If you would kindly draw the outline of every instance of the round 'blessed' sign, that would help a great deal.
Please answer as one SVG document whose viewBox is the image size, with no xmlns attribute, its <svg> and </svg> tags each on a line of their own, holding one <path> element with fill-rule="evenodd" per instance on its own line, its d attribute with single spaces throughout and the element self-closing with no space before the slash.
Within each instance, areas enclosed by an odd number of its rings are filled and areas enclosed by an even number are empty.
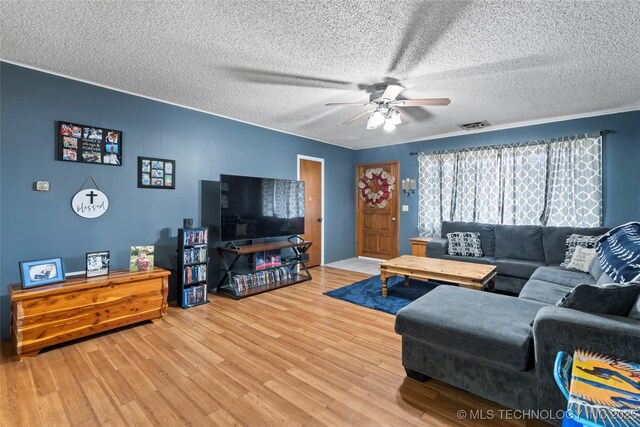
<svg viewBox="0 0 640 427">
<path fill-rule="evenodd" d="M 107 196 L 99 190 L 95 189 L 83 189 L 76 193 L 72 199 L 72 208 L 77 215 L 86 218 L 96 218 L 104 214 L 108 210 L 109 202 Z"/>
</svg>

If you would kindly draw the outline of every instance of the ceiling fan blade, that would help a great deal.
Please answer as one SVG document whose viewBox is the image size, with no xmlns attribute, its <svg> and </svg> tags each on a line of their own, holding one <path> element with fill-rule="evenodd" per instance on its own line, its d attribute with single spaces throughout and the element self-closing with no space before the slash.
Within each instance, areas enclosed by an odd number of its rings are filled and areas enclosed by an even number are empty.
<svg viewBox="0 0 640 427">
<path fill-rule="evenodd" d="M 381 97 L 384 99 L 396 99 L 396 98 L 404 89 L 404 87 L 397 85 L 388 85 Z"/>
<path fill-rule="evenodd" d="M 336 102 L 332 103 L 326 103 L 325 106 L 342 105 L 368 105 L 368 102 Z"/>
<path fill-rule="evenodd" d="M 388 68 L 387 73 L 407 75 L 427 58 L 440 39 L 444 37 L 462 14 L 467 7 L 472 6 L 472 2 L 467 0 L 451 2 L 419 2 L 418 6 L 414 9 L 408 22 L 393 58 Z"/>
<path fill-rule="evenodd" d="M 413 83 L 424 81 L 436 81 L 473 78 L 481 76 L 488 76 L 503 73 L 515 73 L 536 70 L 555 65 L 561 62 L 561 58 L 549 55 L 528 55 L 512 59 L 503 60 L 467 67 L 431 73 L 413 77 L 409 80 Z"/>
<path fill-rule="evenodd" d="M 412 107 L 410 108 L 398 108 L 398 110 L 405 115 L 405 117 L 413 123 L 415 122 L 420 123 L 424 123 L 430 120 L 433 116 L 432 109 L 425 107 Z"/>
<path fill-rule="evenodd" d="M 333 79 L 321 78 L 296 74 L 265 70 L 247 68 L 243 67 L 226 67 L 226 70 L 236 75 L 243 80 L 256 83 L 279 85 L 309 87 L 313 87 L 348 90 L 357 88 L 355 83 Z"/>
<path fill-rule="evenodd" d="M 451 102 L 449 98 L 433 98 L 429 99 L 415 99 L 403 100 L 399 101 L 397 106 L 400 107 L 425 106 L 447 106 Z"/>
<path fill-rule="evenodd" d="M 350 124 L 371 113 L 374 110 L 367 110 L 369 111 L 365 111 L 343 122 L 343 124 Z"/>
</svg>

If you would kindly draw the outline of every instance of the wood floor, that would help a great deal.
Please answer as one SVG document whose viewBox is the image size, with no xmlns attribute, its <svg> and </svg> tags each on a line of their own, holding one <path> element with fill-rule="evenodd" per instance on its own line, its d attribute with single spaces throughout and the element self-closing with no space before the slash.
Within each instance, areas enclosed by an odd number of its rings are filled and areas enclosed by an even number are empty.
<svg viewBox="0 0 640 427">
<path fill-rule="evenodd" d="M 401 363 L 400 337 L 393 332 L 394 316 L 361 307 L 322 295 L 324 291 L 343 286 L 368 276 L 343 270 L 319 267 L 312 270 L 315 280 L 238 301 L 211 295 L 213 303 L 187 310 L 170 307 L 168 316 L 156 324 L 146 323 L 47 350 L 34 358 L 19 363 L 5 341 L 0 365 L 1 407 L 0 426 L 181 425 L 251 425 L 255 426 L 294 425 L 395 425 L 463 426 L 470 425 L 525 425 L 525 421 L 484 420 L 471 423 L 457 417 L 457 411 L 477 409 L 498 411 L 499 406 L 434 380 L 422 384 L 406 378 Z"/>
</svg>

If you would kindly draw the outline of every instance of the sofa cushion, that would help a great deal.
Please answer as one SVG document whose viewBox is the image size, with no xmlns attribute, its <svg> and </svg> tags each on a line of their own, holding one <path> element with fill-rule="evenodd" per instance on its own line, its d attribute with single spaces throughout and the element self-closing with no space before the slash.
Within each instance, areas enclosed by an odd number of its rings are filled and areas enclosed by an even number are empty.
<svg viewBox="0 0 640 427">
<path fill-rule="evenodd" d="M 599 258 L 596 253 L 596 255 L 593 259 L 590 266 L 589 267 L 589 274 L 597 281 L 600 279 L 603 274 Z"/>
<path fill-rule="evenodd" d="M 492 263 L 497 266 L 497 274 L 502 275 L 516 277 L 524 279 L 528 279 L 538 268 L 545 265 L 543 262 L 535 261 L 530 261 L 518 259 L 497 259 Z"/>
<path fill-rule="evenodd" d="M 612 277 L 607 274 L 603 272 L 603 273 L 599 279 L 597 280 L 596 285 L 600 286 L 603 285 L 614 283 L 615 283 Z"/>
<path fill-rule="evenodd" d="M 541 226 L 532 226 L 522 225 L 518 226 L 506 225 L 495 225 L 495 258 L 506 258 L 527 260 L 545 262 L 542 240 L 543 230 Z"/>
<path fill-rule="evenodd" d="M 576 234 L 591 236 L 599 236 L 605 234 L 608 230 L 607 228 L 597 227 L 592 228 L 574 227 L 557 227 L 549 226 L 543 228 L 543 244 L 546 263 L 550 265 L 558 265 L 562 263 L 565 257 L 566 247 L 566 240 L 569 235 Z"/>
<path fill-rule="evenodd" d="M 568 268 L 572 260 L 577 247 L 590 248 L 595 248 L 596 242 L 600 236 L 589 236 L 576 234 L 572 234 L 567 238 L 565 246 L 565 257 L 560 266 L 563 267 Z"/>
<path fill-rule="evenodd" d="M 457 261 L 477 263 L 484 264 L 493 264 L 496 258 L 485 256 L 481 257 L 459 256 L 451 255 L 447 254 L 442 256 L 442 259 Z"/>
<path fill-rule="evenodd" d="M 640 297 L 639 295 L 629 314 L 629 317 L 639 320 L 640 320 Z"/>
<path fill-rule="evenodd" d="M 496 277 L 495 291 L 499 293 L 516 296 L 520 293 L 526 283 L 528 279 L 524 279 L 510 276 L 498 275 Z"/>
<path fill-rule="evenodd" d="M 530 279 L 525 285 L 520 293 L 518 298 L 536 301 L 550 305 L 554 305 L 567 294 L 571 289 L 560 284 L 536 279 Z"/>
<path fill-rule="evenodd" d="M 586 312 L 620 316 L 628 316 L 637 299 L 640 295 L 640 282 L 630 282 L 625 284 L 589 285 L 579 285 L 571 291 L 563 298 L 556 303 L 556 306 L 573 309 Z"/>
<path fill-rule="evenodd" d="M 433 258 L 441 258 L 448 253 L 447 252 L 448 243 L 447 239 L 439 238 L 432 238 L 426 246 L 426 256 Z"/>
<path fill-rule="evenodd" d="M 568 270 L 561 267 L 552 267 L 549 266 L 545 267 L 541 267 L 536 270 L 530 278 L 534 279 L 555 283 L 568 288 L 571 289 L 580 284 L 595 284 L 596 280 L 589 274 L 577 271 Z"/>
<path fill-rule="evenodd" d="M 495 256 L 495 243 L 494 224 L 489 224 L 468 222 L 448 221 L 443 221 L 441 228 L 441 236 L 445 236 L 449 233 L 456 232 L 476 232 L 480 233 L 481 246 L 484 256 Z"/>
<path fill-rule="evenodd" d="M 481 247 L 480 233 L 476 232 L 454 232 L 447 234 L 448 246 L 448 254 L 460 256 L 482 257 L 483 253 Z"/>
<path fill-rule="evenodd" d="M 533 350 L 532 329 L 530 325 L 539 309 L 547 305 L 539 302 L 451 286 L 440 286 L 397 312 L 395 328 L 396 332 L 403 335 L 455 353 L 469 355 L 492 364 L 496 363 L 517 371 L 528 370 L 533 364 Z"/>
</svg>

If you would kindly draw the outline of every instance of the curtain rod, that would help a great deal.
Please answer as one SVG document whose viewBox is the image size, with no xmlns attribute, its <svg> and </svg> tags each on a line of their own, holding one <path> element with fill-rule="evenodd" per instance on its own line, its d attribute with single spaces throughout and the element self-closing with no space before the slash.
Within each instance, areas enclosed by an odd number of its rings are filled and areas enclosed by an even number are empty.
<svg viewBox="0 0 640 427">
<path fill-rule="evenodd" d="M 599 132 L 600 135 L 604 135 L 609 134 L 617 132 L 616 131 L 612 129 L 604 129 Z M 411 156 L 415 156 L 419 154 L 419 152 L 410 152 L 409 155 Z"/>
</svg>

